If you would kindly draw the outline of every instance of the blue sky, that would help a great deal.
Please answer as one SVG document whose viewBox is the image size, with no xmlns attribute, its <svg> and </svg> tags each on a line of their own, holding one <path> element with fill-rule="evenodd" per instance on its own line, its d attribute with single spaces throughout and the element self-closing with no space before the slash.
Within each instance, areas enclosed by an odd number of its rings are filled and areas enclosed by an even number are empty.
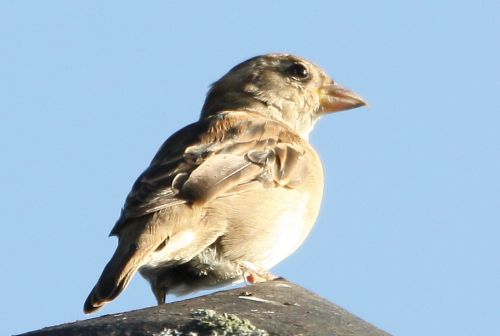
<svg viewBox="0 0 500 336">
<path fill-rule="evenodd" d="M 163 140 L 180 127 L 196 120 L 209 85 L 237 63 L 263 52 L 291 52 L 321 65 L 334 79 L 364 96 L 371 106 L 323 118 L 310 138 L 324 160 L 326 189 L 321 215 L 311 236 L 298 252 L 275 268 L 274 272 L 296 282 L 395 335 L 499 335 L 500 299 L 500 66 L 500 1 L 485 1 L 307 1 L 198 2 L 6 1 L 0 2 L 0 141 L 2 149 L 0 208 L 2 212 L 1 277 L 0 334 L 12 334 L 84 318 L 82 304 L 115 247 L 116 239 L 107 237 L 133 181 L 147 165 Z M 146 282 L 137 275 L 125 293 L 98 314 L 107 314 L 146 307 L 156 303 Z"/>
</svg>

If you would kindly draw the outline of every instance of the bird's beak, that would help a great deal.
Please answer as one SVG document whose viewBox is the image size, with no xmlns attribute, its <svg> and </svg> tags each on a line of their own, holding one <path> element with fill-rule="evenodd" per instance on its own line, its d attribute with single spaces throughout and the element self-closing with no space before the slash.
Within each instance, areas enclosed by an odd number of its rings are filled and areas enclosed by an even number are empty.
<svg viewBox="0 0 500 336">
<path fill-rule="evenodd" d="M 348 90 L 335 83 L 325 86 L 321 87 L 319 91 L 321 110 L 322 113 L 328 113 L 341 111 L 355 108 L 363 106 L 367 104 L 361 97 L 352 91 Z"/>
</svg>

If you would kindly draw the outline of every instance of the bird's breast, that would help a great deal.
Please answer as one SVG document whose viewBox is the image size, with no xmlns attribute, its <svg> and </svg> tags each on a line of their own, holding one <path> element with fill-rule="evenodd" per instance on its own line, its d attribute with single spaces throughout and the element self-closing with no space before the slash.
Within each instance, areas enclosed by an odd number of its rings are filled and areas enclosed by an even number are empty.
<svg viewBox="0 0 500 336">
<path fill-rule="evenodd" d="M 317 218 L 321 204 L 323 189 L 323 178 L 321 166 L 319 162 L 315 173 L 304 177 L 304 184 L 297 188 L 278 187 L 274 188 L 264 188 L 239 195 L 233 198 L 229 197 L 214 203 L 209 217 L 213 220 L 226 221 L 227 227 L 225 234 L 220 238 L 220 244 L 225 257 L 236 262 L 240 261 L 249 262 L 263 269 L 269 269 L 293 253 L 303 242 L 310 232 Z"/>
<path fill-rule="evenodd" d="M 310 213 L 310 207 L 316 208 L 316 205 L 309 194 L 306 193 L 298 196 L 292 203 L 291 207 L 279 214 L 267 224 L 273 226 L 268 230 L 264 230 L 267 237 L 262 240 L 263 244 L 262 249 L 257 255 L 259 260 L 253 261 L 265 270 L 271 268 L 294 252 L 303 242 L 309 233 L 316 219 L 315 215 Z M 257 250 L 260 242 L 257 242 Z"/>
</svg>

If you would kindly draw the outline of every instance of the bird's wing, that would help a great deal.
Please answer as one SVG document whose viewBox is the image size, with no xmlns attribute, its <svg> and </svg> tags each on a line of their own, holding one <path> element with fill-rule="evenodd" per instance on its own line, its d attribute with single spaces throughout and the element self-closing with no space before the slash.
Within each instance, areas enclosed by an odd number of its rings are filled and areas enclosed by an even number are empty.
<svg viewBox="0 0 500 336">
<path fill-rule="evenodd" d="M 128 219 L 140 217 L 176 205 L 185 203 L 201 206 L 216 198 L 230 196 L 250 189 L 280 187 L 293 188 L 300 184 L 305 170 L 302 158 L 307 144 L 303 139 L 283 123 L 252 112 L 234 111 L 219 114 L 190 125 L 182 129 L 166 140 L 147 169 L 138 178 L 127 198 L 120 218 L 110 234 L 116 234 Z"/>
</svg>

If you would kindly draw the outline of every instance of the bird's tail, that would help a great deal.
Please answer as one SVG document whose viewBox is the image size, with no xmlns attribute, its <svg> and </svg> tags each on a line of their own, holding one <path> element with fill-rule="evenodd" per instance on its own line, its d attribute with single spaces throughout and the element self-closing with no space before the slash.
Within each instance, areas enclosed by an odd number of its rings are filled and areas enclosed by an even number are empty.
<svg viewBox="0 0 500 336">
<path fill-rule="evenodd" d="M 99 279 L 87 298 L 84 305 L 84 313 L 90 313 L 94 312 L 102 307 L 107 303 L 115 299 L 127 286 L 133 276 L 141 265 L 143 259 L 147 252 L 140 248 L 138 244 L 125 244 L 121 240 L 113 256 L 104 269 Z"/>
</svg>

